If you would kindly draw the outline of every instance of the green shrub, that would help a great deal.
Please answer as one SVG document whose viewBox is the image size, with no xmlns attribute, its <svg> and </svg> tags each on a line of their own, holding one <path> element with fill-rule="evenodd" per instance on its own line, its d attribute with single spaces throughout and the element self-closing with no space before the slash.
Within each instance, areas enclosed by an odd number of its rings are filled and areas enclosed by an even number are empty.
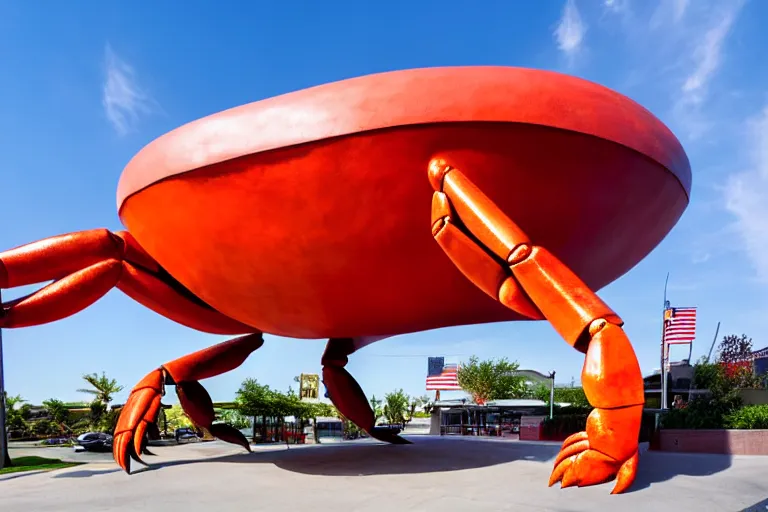
<svg viewBox="0 0 768 512">
<path fill-rule="evenodd" d="M 768 405 L 751 405 L 744 406 L 728 414 L 725 418 L 725 424 L 726 428 L 735 429 L 768 429 Z"/>
<path fill-rule="evenodd" d="M 587 418 L 588 414 L 580 413 L 574 414 L 558 414 L 551 418 L 546 418 L 542 425 L 542 433 L 546 436 L 568 435 L 585 430 Z"/>
<path fill-rule="evenodd" d="M 683 409 L 672 409 L 662 416 L 661 424 L 662 428 L 677 429 L 725 429 L 726 417 L 741 406 L 741 401 L 738 396 L 719 396 L 699 397 L 689 402 L 688 406 Z"/>
<path fill-rule="evenodd" d="M 570 410 L 570 413 L 564 414 L 557 412 L 552 419 L 546 418 L 542 425 L 542 432 L 544 436 L 552 437 L 557 436 L 570 435 L 585 430 L 586 426 L 587 418 L 592 409 L 583 407 L 569 407 L 565 408 L 561 408 L 560 411 Z M 639 435 L 639 442 L 646 442 L 650 441 L 656 428 L 656 420 L 654 412 L 643 411 L 641 419 L 641 423 Z"/>
</svg>

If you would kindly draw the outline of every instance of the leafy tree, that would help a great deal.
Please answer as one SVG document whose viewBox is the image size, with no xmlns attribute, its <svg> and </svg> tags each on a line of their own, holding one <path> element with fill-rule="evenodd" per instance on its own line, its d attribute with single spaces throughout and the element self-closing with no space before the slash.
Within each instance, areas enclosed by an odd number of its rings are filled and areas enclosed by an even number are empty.
<svg viewBox="0 0 768 512">
<path fill-rule="evenodd" d="M 398 424 L 404 426 L 411 419 L 413 412 L 413 406 L 409 397 L 401 388 L 399 390 L 386 394 L 384 398 L 383 414 L 390 424 Z"/>
<path fill-rule="evenodd" d="M 5 391 L 6 424 L 6 428 L 10 431 L 19 431 L 26 432 L 28 427 L 27 422 L 31 414 L 31 407 L 20 395 L 12 396 L 8 395 Z"/>
<path fill-rule="evenodd" d="M 164 409 L 161 414 L 165 414 L 165 422 L 170 430 L 175 430 L 179 428 L 189 428 L 194 426 L 193 422 L 188 417 L 180 405 L 176 404 L 168 409 Z"/>
<path fill-rule="evenodd" d="M 662 418 L 662 427 L 667 428 L 710 429 L 720 429 L 726 426 L 728 417 L 743 404 L 738 392 L 738 376 L 734 376 L 725 365 L 718 363 L 709 363 L 703 357 L 694 367 L 693 387 L 699 390 L 709 390 L 706 394 L 696 396 L 690 400 L 685 408 L 669 410 Z"/>
<path fill-rule="evenodd" d="M 42 419 L 37 421 L 33 425 L 34 432 L 37 436 L 46 437 L 50 437 L 60 435 L 62 432 L 62 426 L 59 424 L 51 420 Z"/>
<path fill-rule="evenodd" d="M 508 399 L 525 397 L 529 392 L 529 390 L 524 377 L 511 374 L 518 369 L 519 365 L 515 362 L 510 362 L 505 358 L 497 360 L 488 360 L 480 361 L 476 356 L 472 356 L 469 361 L 460 365 L 458 372 L 458 381 L 462 389 L 470 393 L 476 403 L 481 404 L 494 400 Z"/>
<path fill-rule="evenodd" d="M 321 417 L 339 417 L 339 413 L 334 406 L 323 402 L 311 403 L 312 418 Z"/>
<path fill-rule="evenodd" d="M 718 361 L 726 363 L 731 363 L 740 362 L 750 357 L 752 352 L 752 339 L 745 334 L 742 334 L 741 337 L 734 335 L 728 335 L 723 337 L 718 347 Z"/>
<path fill-rule="evenodd" d="M 69 425 L 70 415 L 69 408 L 60 400 L 51 398 L 42 402 L 42 404 L 48 413 L 49 418 L 56 423 L 62 425 Z"/>
<path fill-rule="evenodd" d="M 19 431 L 26 432 L 28 428 L 27 420 L 29 419 L 31 412 L 31 408 L 20 395 L 11 396 L 4 392 L 4 396 L 6 419 L 6 429 L 9 431 Z M 4 454 L 0 454 L 4 459 L 4 465 L 9 468 L 12 464 L 6 444 L 5 447 L 6 449 Z M 6 435 L 6 432 L 0 432 L 0 435 Z"/>
<path fill-rule="evenodd" d="M 239 430 L 245 429 L 251 427 L 248 417 L 244 416 L 239 412 L 235 410 L 221 410 L 217 412 L 217 416 L 219 420 L 226 423 Z"/>
<path fill-rule="evenodd" d="M 123 389 L 123 386 L 120 386 L 115 379 L 109 379 L 103 371 L 101 377 L 95 373 L 83 375 L 83 379 L 92 387 L 77 390 L 78 392 L 93 395 L 95 400 L 102 403 L 107 406 L 113 401 L 113 397 Z"/>
<path fill-rule="evenodd" d="M 278 416 L 279 404 L 275 403 L 279 400 L 277 392 L 273 390 L 267 385 L 259 384 L 256 379 L 251 378 L 244 380 L 236 394 L 235 400 L 237 409 L 241 414 L 254 418 L 253 438 L 256 442 L 256 418 L 262 418 L 262 437 L 266 438 L 267 433 L 266 424 L 266 419 Z"/>
<path fill-rule="evenodd" d="M 242 382 L 240 389 L 236 393 L 236 398 L 235 400 L 238 411 L 245 415 L 254 417 L 261 416 L 272 416 L 273 410 L 273 402 L 274 392 L 266 385 L 259 384 L 256 379 L 249 378 Z"/>
<path fill-rule="evenodd" d="M 374 414 L 374 423 L 376 423 L 380 417 L 384 416 L 383 415 L 382 401 L 376 398 L 373 394 L 369 401 Z"/>
<path fill-rule="evenodd" d="M 567 403 L 574 407 L 591 407 L 582 387 L 555 387 L 554 392 L 554 399 L 555 403 Z M 533 398 L 549 403 L 550 397 L 550 386 L 541 383 L 533 388 L 532 393 Z"/>
<path fill-rule="evenodd" d="M 718 347 L 718 361 L 725 369 L 727 377 L 733 380 L 736 387 L 745 388 L 760 387 L 761 379 L 754 374 L 751 356 L 752 352 L 752 340 L 746 335 L 742 333 L 741 337 L 734 335 L 724 336 Z"/>
</svg>

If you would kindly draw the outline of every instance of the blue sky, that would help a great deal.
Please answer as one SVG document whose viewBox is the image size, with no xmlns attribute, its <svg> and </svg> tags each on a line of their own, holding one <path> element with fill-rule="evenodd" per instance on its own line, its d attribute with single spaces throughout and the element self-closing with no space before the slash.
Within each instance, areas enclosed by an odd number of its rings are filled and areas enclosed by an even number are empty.
<svg viewBox="0 0 768 512">
<path fill-rule="evenodd" d="M 581 0 L 528 2 L 486 1 L 476 5 L 456 0 L 375 3 L 288 1 L 276 2 L 185 2 L 184 7 L 150 1 L 50 3 L 43 10 L 25 1 L 0 3 L 0 208 L 4 221 L 0 231 L 0 250 L 56 234 L 97 227 L 121 228 L 115 209 L 115 189 L 122 167 L 144 144 L 179 125 L 223 109 L 310 86 L 369 73 L 416 67 L 450 65 L 508 65 L 548 69 L 574 74 L 611 87 L 643 104 L 672 128 L 688 152 L 694 175 L 693 201 L 677 227 L 649 257 L 599 294 L 622 316 L 645 373 L 658 367 L 664 275 L 670 271 L 669 297 L 674 305 L 698 306 L 700 316 L 694 358 L 707 352 L 718 320 L 722 322 L 721 334 L 747 333 L 758 348 L 768 345 L 768 134 L 768 67 L 761 63 L 768 39 L 760 20 L 768 19 L 768 3 L 724 0 Z M 63 321 L 38 327 L 4 331 L 6 389 L 36 403 L 50 397 L 77 401 L 82 373 L 105 371 L 127 387 L 116 400 L 120 401 L 144 374 L 169 360 L 226 339 L 193 331 L 158 316 L 115 290 L 89 309 Z M 474 355 L 515 359 L 525 368 L 556 370 L 561 383 L 579 378 L 584 357 L 565 344 L 547 323 L 538 322 L 468 326 L 390 338 L 368 347 L 352 357 L 348 367 L 370 396 L 402 387 L 410 394 L 423 395 L 427 355 L 444 355 L 449 363 Z M 243 378 L 254 377 L 277 388 L 287 388 L 300 372 L 318 372 L 324 341 L 268 338 L 240 369 L 205 382 L 214 400 L 230 400 Z M 6 300 L 31 289 L 5 291 Z M 686 349 L 677 349 L 672 359 L 686 357 Z"/>
</svg>

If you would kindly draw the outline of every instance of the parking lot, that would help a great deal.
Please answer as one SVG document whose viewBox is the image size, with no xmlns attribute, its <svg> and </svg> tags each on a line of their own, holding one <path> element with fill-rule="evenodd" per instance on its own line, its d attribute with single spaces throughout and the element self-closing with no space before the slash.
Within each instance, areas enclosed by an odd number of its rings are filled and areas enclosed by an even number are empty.
<svg viewBox="0 0 768 512">
<path fill-rule="evenodd" d="M 3 511 L 56 510 L 61 512 L 138 510 L 149 511 L 184 510 L 188 512 L 217 510 L 236 511 L 280 510 L 286 507 L 319 510 L 481 511 L 488 510 L 569 511 L 619 510 L 623 512 L 669 510 L 721 511 L 765 510 L 768 503 L 768 457 L 690 455 L 649 452 L 643 454 L 636 482 L 628 494 L 610 496 L 611 484 L 585 488 L 547 488 L 547 482 L 553 460 L 559 448 L 558 444 L 417 436 L 413 445 L 393 446 L 366 440 L 326 445 L 256 446 L 252 455 L 225 443 L 215 442 L 152 448 L 157 457 L 145 457 L 155 468 L 128 477 L 104 454 L 84 455 L 99 458 L 89 464 L 49 473 L 13 474 L 0 477 Z M 68 461 L 84 456 L 66 448 L 30 449 L 47 451 L 46 457 L 69 450 Z"/>
</svg>

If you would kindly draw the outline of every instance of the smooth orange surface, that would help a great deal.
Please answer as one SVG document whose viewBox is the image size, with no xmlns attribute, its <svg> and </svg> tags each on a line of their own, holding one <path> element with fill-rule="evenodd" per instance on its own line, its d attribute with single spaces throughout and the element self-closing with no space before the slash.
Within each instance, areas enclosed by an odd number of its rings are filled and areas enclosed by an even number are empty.
<svg viewBox="0 0 768 512">
<path fill-rule="evenodd" d="M 667 234 L 687 206 L 687 194 L 676 177 L 652 159 L 616 143 L 563 130 L 512 123 L 457 123 L 379 130 L 256 154 L 162 180 L 125 200 L 120 217 L 142 247 L 187 288 L 222 313 L 269 334 L 313 338 L 395 334 L 453 325 L 520 319 L 467 280 L 434 241 L 430 229 L 432 189 L 424 173 L 431 158 L 440 155 L 456 166 L 537 244 L 546 247 L 596 291 L 638 264 Z"/>
<path fill-rule="evenodd" d="M 530 124 L 587 134 L 623 145 L 654 160 L 677 176 L 686 190 L 690 192 L 691 174 L 687 157 L 674 135 L 653 115 L 637 103 L 609 89 L 589 81 L 549 71 L 509 67 L 476 66 L 422 68 L 369 75 L 309 88 L 230 109 L 192 122 L 160 137 L 138 153 L 126 168 L 118 186 L 117 201 L 119 209 L 126 197 L 164 178 L 247 155 L 368 131 L 397 127 L 440 123 L 469 122 L 497 122 Z M 615 168 L 616 175 L 623 172 L 623 168 Z"/>
</svg>

